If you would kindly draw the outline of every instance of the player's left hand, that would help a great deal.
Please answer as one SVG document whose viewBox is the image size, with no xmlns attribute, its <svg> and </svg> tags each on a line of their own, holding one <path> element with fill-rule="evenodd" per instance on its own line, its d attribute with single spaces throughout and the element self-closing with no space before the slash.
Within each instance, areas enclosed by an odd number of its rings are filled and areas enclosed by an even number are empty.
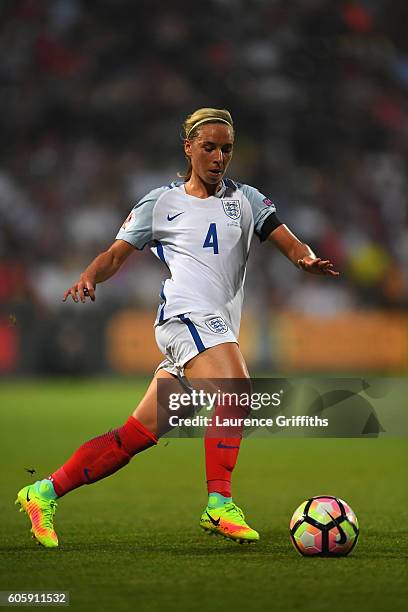
<svg viewBox="0 0 408 612">
<path fill-rule="evenodd" d="M 305 256 L 297 262 L 299 267 L 305 271 L 314 274 L 324 275 L 339 276 L 339 272 L 333 269 L 333 264 L 328 260 L 323 260 L 320 258 L 313 258 L 309 256 Z"/>
</svg>

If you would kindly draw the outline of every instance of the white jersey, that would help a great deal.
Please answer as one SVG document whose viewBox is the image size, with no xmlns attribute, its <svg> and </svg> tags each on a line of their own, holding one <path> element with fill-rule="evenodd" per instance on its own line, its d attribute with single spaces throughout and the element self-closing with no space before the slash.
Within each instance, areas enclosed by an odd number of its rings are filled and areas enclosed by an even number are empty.
<svg viewBox="0 0 408 612">
<path fill-rule="evenodd" d="M 161 300 L 156 321 L 156 325 L 174 316 L 182 315 L 189 312 L 217 314 L 226 320 L 234 334 L 238 336 L 243 298 L 243 288 L 250 245 L 254 231 L 263 240 L 279 225 L 274 204 L 257 190 L 252 187 L 224 179 L 218 192 L 213 196 L 203 199 L 187 194 L 183 182 L 177 182 L 151 191 L 135 205 L 116 237 L 127 242 L 138 249 L 143 249 L 146 244 L 150 245 L 152 252 L 168 266 L 171 276 L 164 281 L 160 295 Z"/>
</svg>

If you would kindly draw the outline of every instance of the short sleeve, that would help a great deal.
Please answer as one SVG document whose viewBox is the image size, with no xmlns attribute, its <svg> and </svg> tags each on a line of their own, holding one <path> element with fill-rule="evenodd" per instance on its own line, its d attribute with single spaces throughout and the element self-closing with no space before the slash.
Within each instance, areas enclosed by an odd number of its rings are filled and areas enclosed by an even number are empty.
<svg viewBox="0 0 408 612">
<path fill-rule="evenodd" d="M 244 184 L 239 187 L 249 202 L 251 207 L 254 221 L 254 231 L 262 242 L 266 239 L 272 231 L 282 223 L 277 216 L 275 204 L 267 197 L 253 187 Z"/>
<path fill-rule="evenodd" d="M 116 239 L 124 240 L 136 248 L 142 250 L 146 244 L 154 240 L 153 231 L 153 210 L 159 198 L 164 192 L 168 190 L 168 187 L 161 187 L 150 192 L 139 201 L 133 208 L 117 234 Z"/>
</svg>

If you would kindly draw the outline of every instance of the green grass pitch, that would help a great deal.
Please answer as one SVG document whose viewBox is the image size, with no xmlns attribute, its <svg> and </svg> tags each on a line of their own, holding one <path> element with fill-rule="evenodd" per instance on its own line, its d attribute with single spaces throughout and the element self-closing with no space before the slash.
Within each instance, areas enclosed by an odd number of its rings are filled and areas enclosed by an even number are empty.
<svg viewBox="0 0 408 612">
<path fill-rule="evenodd" d="M 82 442 L 124 422 L 145 389 L 144 382 L 91 380 L 87 381 L 2 382 L 0 391 L 1 429 L 1 497 L 0 590 L 69 590 L 72 610 L 182 610 L 270 610 L 322 611 L 405 610 L 407 591 L 406 577 L 408 508 L 406 479 L 407 447 L 404 439 L 249 439 L 244 442 L 234 480 L 234 498 L 245 510 L 249 523 L 261 532 L 261 542 L 245 547 L 220 538 L 208 537 L 197 525 L 206 501 L 202 440 L 163 439 L 158 446 L 136 457 L 124 470 L 102 482 L 81 488 L 60 501 L 55 521 L 62 547 L 47 552 L 30 539 L 27 518 L 14 508 L 15 491 L 35 479 L 24 468 L 35 468 L 40 478 L 59 466 Z M 304 499 L 317 494 L 334 494 L 350 502 L 360 522 L 360 539 L 352 555 L 338 559 L 301 558 L 292 547 L 287 530 L 291 513 Z"/>
</svg>

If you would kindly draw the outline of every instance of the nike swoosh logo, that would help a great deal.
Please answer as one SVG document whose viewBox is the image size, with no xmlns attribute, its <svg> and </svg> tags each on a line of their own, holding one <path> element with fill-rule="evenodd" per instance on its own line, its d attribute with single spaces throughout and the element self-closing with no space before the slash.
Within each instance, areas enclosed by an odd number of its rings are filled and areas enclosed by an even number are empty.
<svg viewBox="0 0 408 612">
<path fill-rule="evenodd" d="M 87 480 L 89 481 L 91 480 L 89 474 L 90 470 L 87 468 L 86 468 L 82 471 L 84 471 L 84 474 Z"/>
<path fill-rule="evenodd" d="M 335 541 L 339 544 L 345 544 L 347 541 L 347 536 L 346 534 L 337 520 L 327 511 L 326 511 L 329 515 L 332 520 L 335 524 L 336 528 L 337 528 L 340 535 L 340 539 Z"/>
<path fill-rule="evenodd" d="M 175 215 L 171 216 L 168 213 L 167 218 L 167 220 L 170 221 L 174 220 L 174 219 L 182 214 L 184 214 L 185 211 L 183 211 Z"/>
<path fill-rule="evenodd" d="M 26 501 L 29 502 L 30 502 L 29 491 L 29 490 L 28 488 L 26 495 Z"/>
<path fill-rule="evenodd" d="M 213 525 L 218 526 L 219 526 L 220 520 L 220 516 L 217 520 L 212 517 L 208 512 L 207 510 L 206 513 Z"/>
<path fill-rule="evenodd" d="M 241 447 L 237 446 L 224 445 L 220 440 L 217 445 L 217 448 L 224 449 L 238 449 Z"/>
</svg>

